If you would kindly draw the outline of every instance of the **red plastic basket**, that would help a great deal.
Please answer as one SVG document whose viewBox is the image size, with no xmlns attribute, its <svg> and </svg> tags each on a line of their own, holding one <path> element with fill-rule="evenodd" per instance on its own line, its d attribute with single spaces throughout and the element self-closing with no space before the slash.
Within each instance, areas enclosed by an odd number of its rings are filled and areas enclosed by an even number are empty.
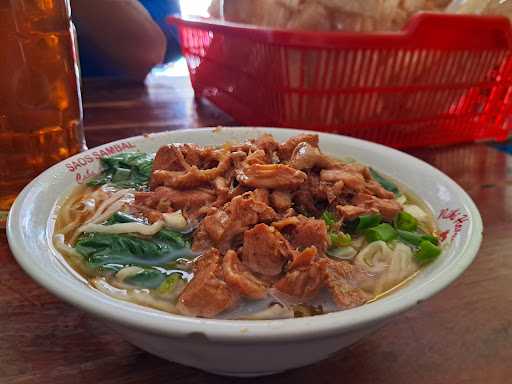
<svg viewBox="0 0 512 384">
<path fill-rule="evenodd" d="M 310 32 L 262 29 L 249 26 L 198 19 L 171 18 L 170 22 L 179 28 L 182 48 L 187 61 L 196 96 L 207 98 L 244 125 L 292 127 L 345 134 L 401 148 L 447 144 L 490 139 L 503 140 L 511 133 L 512 33 L 508 19 L 499 17 L 464 16 L 423 13 L 415 16 L 403 31 L 390 33 Z"/>
</svg>

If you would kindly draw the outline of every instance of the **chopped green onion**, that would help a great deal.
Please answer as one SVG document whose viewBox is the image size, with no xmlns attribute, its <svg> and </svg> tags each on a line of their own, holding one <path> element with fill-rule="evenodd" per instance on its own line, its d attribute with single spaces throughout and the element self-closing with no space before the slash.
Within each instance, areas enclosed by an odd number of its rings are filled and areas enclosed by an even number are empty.
<svg viewBox="0 0 512 384">
<path fill-rule="evenodd" d="M 372 215 L 364 215 L 359 217 L 357 223 L 356 230 L 359 232 L 378 225 L 382 222 L 382 216 L 379 214 L 376 214 Z"/>
<path fill-rule="evenodd" d="M 350 245 L 352 241 L 350 234 L 346 234 L 342 232 L 338 232 L 340 233 L 330 233 L 331 246 L 336 247 L 341 247 Z"/>
<path fill-rule="evenodd" d="M 406 231 L 399 229 L 398 228 L 397 232 L 401 240 L 415 246 L 419 246 L 420 245 L 422 241 L 428 241 L 435 245 L 439 243 L 437 238 L 433 236 L 415 232 Z"/>
<path fill-rule="evenodd" d="M 414 231 L 417 229 L 418 223 L 416 218 L 409 213 L 405 212 L 400 212 L 396 217 L 394 221 L 395 228 L 402 230 L 409 231 Z"/>
<path fill-rule="evenodd" d="M 396 231 L 390 224 L 386 223 L 381 224 L 376 226 L 368 229 L 365 234 L 365 236 L 368 242 L 382 241 L 387 242 L 395 239 L 399 236 Z"/>
<path fill-rule="evenodd" d="M 441 248 L 433 244 L 427 240 L 423 240 L 420 244 L 418 249 L 415 253 L 415 257 L 417 261 L 421 264 L 426 264 L 431 262 L 435 260 L 441 253 Z"/>
<path fill-rule="evenodd" d="M 437 246 L 438 244 L 439 246 L 439 242 L 438 238 L 430 235 L 423 235 L 423 240 L 424 240 L 428 241 Z"/>
<path fill-rule="evenodd" d="M 321 216 L 321 217 L 324 221 L 328 227 L 329 227 L 335 224 L 336 223 L 336 219 L 335 215 L 331 212 L 328 211 L 324 211 Z"/>
<path fill-rule="evenodd" d="M 357 253 L 357 251 L 353 248 L 349 246 L 344 246 L 346 247 L 337 247 L 328 249 L 326 253 L 332 258 L 340 260 L 352 260 Z"/>
<path fill-rule="evenodd" d="M 182 280 L 181 275 L 178 273 L 172 273 L 170 276 L 165 279 L 157 289 L 157 292 L 161 294 L 166 294 L 171 292 L 175 289 L 177 284 Z"/>
<path fill-rule="evenodd" d="M 397 232 L 401 240 L 410 244 L 417 246 L 424 240 L 423 235 L 419 233 L 406 231 L 398 229 Z"/>
</svg>

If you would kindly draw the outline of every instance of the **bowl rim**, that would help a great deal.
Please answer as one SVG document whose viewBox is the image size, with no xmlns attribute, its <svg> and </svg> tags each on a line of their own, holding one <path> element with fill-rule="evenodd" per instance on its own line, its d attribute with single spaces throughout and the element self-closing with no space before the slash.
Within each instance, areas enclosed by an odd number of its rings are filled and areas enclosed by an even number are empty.
<svg viewBox="0 0 512 384">
<path fill-rule="evenodd" d="M 361 147 L 365 147 L 397 157 L 428 169 L 436 177 L 456 191 L 461 199 L 460 203 L 468 210 L 470 217 L 467 241 L 462 244 L 458 254 L 451 264 L 435 272 L 429 281 L 415 290 L 401 289 L 401 300 L 392 300 L 393 296 L 357 308 L 311 317 L 277 320 L 253 321 L 192 318 L 150 309 L 134 304 L 114 299 L 108 296 L 91 301 L 82 290 L 92 288 L 82 283 L 82 289 L 61 289 L 58 279 L 54 279 L 55 274 L 48 274 L 36 267 L 30 260 L 31 250 L 20 240 L 23 232 L 19 223 L 23 204 L 36 184 L 52 177 L 62 166 L 64 162 L 72 161 L 92 151 L 131 139 L 141 140 L 149 135 L 141 135 L 114 141 L 75 155 L 51 167 L 28 184 L 19 195 L 10 211 L 7 222 L 7 236 L 10 248 L 16 260 L 29 276 L 42 286 L 61 299 L 95 316 L 135 329 L 153 334 L 177 337 L 190 337 L 219 342 L 230 343 L 246 342 L 259 343 L 274 341 L 318 339 L 351 330 L 364 328 L 404 311 L 441 291 L 461 275 L 473 261 L 477 254 L 482 240 L 483 224 L 479 211 L 469 195 L 454 181 L 442 172 L 424 161 L 392 148 L 370 142 L 341 135 L 292 129 L 261 127 L 227 127 L 222 129 L 238 131 L 242 134 L 255 131 L 272 133 L 279 132 L 291 135 L 317 133 L 321 138 L 339 140 Z M 149 134 L 151 138 L 168 137 L 174 133 L 184 134 L 201 131 L 205 133 L 214 132 L 219 129 L 210 127 L 171 131 Z M 49 257 L 53 257 L 50 245 L 45 252 Z M 50 197 L 54 201 L 60 200 L 62 195 Z"/>
</svg>

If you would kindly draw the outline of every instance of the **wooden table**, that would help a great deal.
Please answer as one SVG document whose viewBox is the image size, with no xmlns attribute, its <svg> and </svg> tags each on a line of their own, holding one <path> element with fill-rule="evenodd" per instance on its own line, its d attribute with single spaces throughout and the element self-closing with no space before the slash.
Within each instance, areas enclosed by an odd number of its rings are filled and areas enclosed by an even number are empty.
<svg viewBox="0 0 512 384">
<path fill-rule="evenodd" d="M 0 383 L 88 383 L 225 383 L 229 382 L 286 383 L 416 383 L 442 384 L 473 383 L 499 384 L 512 382 L 512 157 L 480 143 L 435 150 L 414 151 L 414 154 L 443 170 L 467 190 L 478 205 L 485 223 L 485 238 L 478 258 L 462 277 L 441 293 L 393 320 L 374 334 L 321 363 L 271 377 L 249 380 L 218 377 L 161 360 L 131 346 L 96 320 L 77 309 L 62 302 L 31 281 L 14 261 L 4 237 L 0 241 Z M 89 148 L 109 141 L 143 133 L 190 127 L 235 124 L 232 120 L 208 104 L 195 102 L 187 77 L 153 76 L 148 87 L 116 81 L 92 80 L 84 82 L 84 102 L 86 134 Z"/>
</svg>

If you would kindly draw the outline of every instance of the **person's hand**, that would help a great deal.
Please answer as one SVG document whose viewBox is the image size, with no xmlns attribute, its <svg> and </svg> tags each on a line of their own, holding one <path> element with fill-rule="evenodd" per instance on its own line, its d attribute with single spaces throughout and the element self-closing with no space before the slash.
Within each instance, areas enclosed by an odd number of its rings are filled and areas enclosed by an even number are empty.
<svg viewBox="0 0 512 384">
<path fill-rule="evenodd" d="M 87 40 L 87 45 L 94 48 L 98 56 L 95 61 L 101 63 L 106 68 L 121 74 L 126 77 L 136 80 L 143 80 L 151 69 L 156 65 L 161 63 L 164 57 L 166 49 L 166 40 L 164 34 L 145 9 L 137 0 L 74 0 L 71 2 L 72 8 L 72 16 L 77 28 L 80 39 Z"/>
</svg>

